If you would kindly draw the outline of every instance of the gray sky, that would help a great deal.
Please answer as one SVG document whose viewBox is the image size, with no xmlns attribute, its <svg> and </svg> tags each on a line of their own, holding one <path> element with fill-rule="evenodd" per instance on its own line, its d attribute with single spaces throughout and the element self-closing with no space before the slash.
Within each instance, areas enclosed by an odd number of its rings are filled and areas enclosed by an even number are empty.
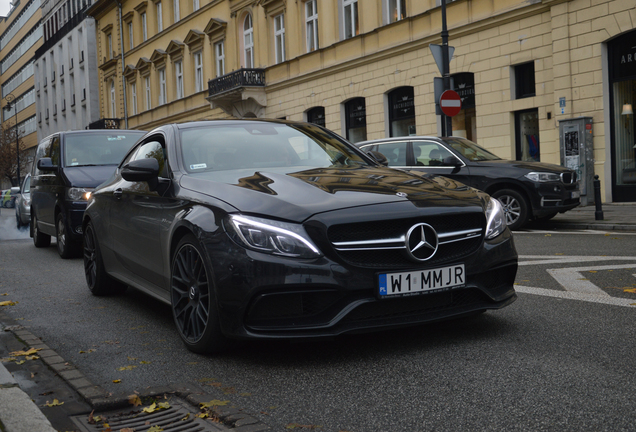
<svg viewBox="0 0 636 432">
<path fill-rule="evenodd" d="M 8 13 L 10 9 L 10 0 L 0 0 L 0 16 L 6 16 Z"/>
</svg>

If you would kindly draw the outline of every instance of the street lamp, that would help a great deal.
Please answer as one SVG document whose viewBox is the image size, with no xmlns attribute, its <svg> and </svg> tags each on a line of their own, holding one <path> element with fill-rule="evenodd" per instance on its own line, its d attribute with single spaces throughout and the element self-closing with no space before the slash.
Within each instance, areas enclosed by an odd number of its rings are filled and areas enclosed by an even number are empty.
<svg viewBox="0 0 636 432">
<path fill-rule="evenodd" d="M 17 186 L 20 187 L 20 168 L 19 145 L 19 138 L 17 118 L 17 107 L 15 101 L 15 97 L 10 93 L 4 97 L 7 102 L 5 107 L 9 112 L 13 106 L 15 114 L 15 126 L 16 144 L 17 166 Z"/>
</svg>

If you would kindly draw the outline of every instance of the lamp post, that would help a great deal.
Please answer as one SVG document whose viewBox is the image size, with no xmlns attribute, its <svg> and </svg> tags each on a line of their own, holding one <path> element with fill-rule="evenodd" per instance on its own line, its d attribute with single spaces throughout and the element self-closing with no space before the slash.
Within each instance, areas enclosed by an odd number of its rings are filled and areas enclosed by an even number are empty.
<svg viewBox="0 0 636 432">
<path fill-rule="evenodd" d="M 9 112 L 13 106 L 15 114 L 15 126 L 16 144 L 17 166 L 17 186 L 20 187 L 20 168 L 19 145 L 19 138 L 17 118 L 17 107 L 15 103 L 15 97 L 10 93 L 4 97 L 7 102 L 5 107 Z"/>
</svg>

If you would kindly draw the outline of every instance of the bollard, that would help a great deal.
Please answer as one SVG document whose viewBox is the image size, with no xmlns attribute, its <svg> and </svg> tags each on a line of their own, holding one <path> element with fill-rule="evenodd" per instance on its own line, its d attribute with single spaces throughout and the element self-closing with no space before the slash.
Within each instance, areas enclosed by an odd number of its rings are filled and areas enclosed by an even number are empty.
<svg viewBox="0 0 636 432">
<path fill-rule="evenodd" d="M 601 195 L 599 175 L 595 175 L 593 180 L 595 205 L 596 209 L 595 214 L 595 220 L 604 220 L 603 212 L 602 210 Z"/>
</svg>

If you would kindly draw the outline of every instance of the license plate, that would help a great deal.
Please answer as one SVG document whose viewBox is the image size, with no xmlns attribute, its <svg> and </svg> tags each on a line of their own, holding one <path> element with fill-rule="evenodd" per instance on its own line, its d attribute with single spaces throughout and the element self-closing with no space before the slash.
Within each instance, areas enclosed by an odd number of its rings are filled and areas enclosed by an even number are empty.
<svg viewBox="0 0 636 432">
<path fill-rule="evenodd" d="M 572 199 L 579 198 L 580 196 L 580 191 L 574 191 L 572 192 L 571 193 L 571 197 Z"/>
<path fill-rule="evenodd" d="M 379 274 L 379 297 L 384 298 L 414 295 L 429 292 L 441 291 L 465 285 L 466 278 L 465 273 L 465 266 L 462 264 L 440 268 L 414 271 L 408 272 Z"/>
</svg>

